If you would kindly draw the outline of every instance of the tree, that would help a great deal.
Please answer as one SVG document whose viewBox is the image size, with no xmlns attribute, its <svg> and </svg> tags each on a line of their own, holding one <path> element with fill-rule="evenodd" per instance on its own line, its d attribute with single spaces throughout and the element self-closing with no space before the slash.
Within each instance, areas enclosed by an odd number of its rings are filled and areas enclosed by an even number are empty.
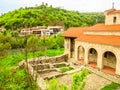
<svg viewBox="0 0 120 90">
<path fill-rule="evenodd" d="M 51 6 L 48 6 L 48 4 L 42 3 L 42 5 L 33 7 L 21 8 L 17 10 L 10 12 L 7 13 L 1 16 L 0 17 L 0 26 L 2 26 L 6 28 L 6 29 L 15 30 L 21 28 L 23 28 L 27 26 L 32 27 L 39 25 L 43 26 L 46 25 L 46 26 L 51 25 L 49 26 L 54 25 L 61 25 L 65 26 L 65 30 L 66 29 L 70 27 L 87 26 L 88 26 L 98 23 L 103 23 L 104 21 L 104 14 L 102 13 L 97 12 L 95 13 L 81 13 L 77 11 L 70 11 L 60 8 L 59 7 L 55 8 Z"/>
<path fill-rule="evenodd" d="M 2 58 L 8 55 L 8 52 L 7 51 L 11 49 L 11 44 L 9 42 L 8 43 L 6 38 L 1 32 L 0 34 L 0 58 Z"/>
<path fill-rule="evenodd" d="M 64 46 L 64 39 L 65 38 L 61 37 L 61 33 L 58 33 L 57 37 L 56 38 L 56 42 L 58 46 L 58 48 L 63 48 Z"/>
<path fill-rule="evenodd" d="M 27 50 L 33 52 L 33 57 L 34 59 L 34 54 L 35 52 L 40 50 L 40 44 L 41 44 L 40 40 L 37 36 L 33 35 L 32 35 L 28 38 L 27 43 L 27 48 L 30 50 Z"/>
</svg>

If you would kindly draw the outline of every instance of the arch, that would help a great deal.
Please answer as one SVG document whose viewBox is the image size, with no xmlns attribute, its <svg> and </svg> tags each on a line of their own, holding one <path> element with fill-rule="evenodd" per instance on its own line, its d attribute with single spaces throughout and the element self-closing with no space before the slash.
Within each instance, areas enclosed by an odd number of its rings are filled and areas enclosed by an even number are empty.
<svg viewBox="0 0 120 90">
<path fill-rule="evenodd" d="M 102 58 L 103 62 L 103 71 L 107 73 L 114 74 L 115 74 L 116 68 L 116 64 L 117 60 L 116 56 L 113 52 L 109 51 L 107 51 L 103 53 L 103 60 Z"/>
<path fill-rule="evenodd" d="M 96 49 L 92 48 L 90 48 L 88 52 L 88 64 L 93 67 L 97 67 L 97 60 L 98 54 Z"/>
<path fill-rule="evenodd" d="M 83 46 L 79 46 L 78 49 L 78 60 L 81 61 L 79 62 L 83 64 L 84 62 L 84 58 L 85 50 Z"/>
</svg>

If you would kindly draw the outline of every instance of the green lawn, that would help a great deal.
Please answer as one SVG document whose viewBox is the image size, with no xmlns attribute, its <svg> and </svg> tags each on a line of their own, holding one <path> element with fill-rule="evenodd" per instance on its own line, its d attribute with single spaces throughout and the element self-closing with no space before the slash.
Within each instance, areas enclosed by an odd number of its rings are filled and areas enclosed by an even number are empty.
<svg viewBox="0 0 120 90">
<path fill-rule="evenodd" d="M 18 63 L 24 59 L 25 59 L 25 55 L 23 54 L 15 54 L 13 55 L 9 55 L 5 58 L 0 60 L 0 90 L 37 90 L 37 88 L 35 82 L 31 83 L 30 82 L 29 77 L 27 73 L 24 69 L 15 69 L 14 67 L 18 65 Z M 46 52 L 42 52 L 42 51 L 35 52 L 34 57 L 42 56 L 46 55 L 47 56 L 54 56 L 58 55 L 63 54 L 64 50 L 65 49 L 56 49 L 58 50 L 52 49 L 54 50 L 47 50 Z M 32 58 L 33 57 L 33 53 L 28 53 L 28 58 Z"/>
</svg>

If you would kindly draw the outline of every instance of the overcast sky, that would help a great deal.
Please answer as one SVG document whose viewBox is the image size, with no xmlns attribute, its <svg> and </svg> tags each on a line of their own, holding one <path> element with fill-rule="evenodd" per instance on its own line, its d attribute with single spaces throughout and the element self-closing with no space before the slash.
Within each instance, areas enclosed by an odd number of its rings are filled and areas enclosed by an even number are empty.
<svg viewBox="0 0 120 90">
<path fill-rule="evenodd" d="M 0 14 L 3 13 L 7 13 L 5 12 L 11 11 L 17 9 L 21 7 L 30 6 L 41 5 L 43 1 L 44 2 L 49 4 L 47 5 L 53 5 L 53 7 L 59 7 L 70 10 L 74 10 L 82 12 L 96 12 L 101 11 L 99 12 L 103 11 L 102 12 L 106 10 L 111 8 L 112 6 L 113 1 L 114 3 L 114 5 L 116 9 L 120 9 L 120 0 L 1 0 L 0 3 Z"/>
</svg>

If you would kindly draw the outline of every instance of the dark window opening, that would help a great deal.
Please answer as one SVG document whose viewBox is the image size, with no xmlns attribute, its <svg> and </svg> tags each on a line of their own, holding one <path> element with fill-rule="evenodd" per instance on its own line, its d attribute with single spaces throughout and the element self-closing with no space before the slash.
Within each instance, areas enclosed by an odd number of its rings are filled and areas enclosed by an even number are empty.
<svg viewBox="0 0 120 90">
<path fill-rule="evenodd" d="M 75 47 L 75 43 L 74 38 L 71 38 L 71 51 L 74 51 Z"/>
<path fill-rule="evenodd" d="M 94 53 L 93 52 L 93 49 L 90 49 L 90 54 Z"/>
<path fill-rule="evenodd" d="M 107 51 L 104 55 L 105 58 L 108 58 L 108 53 Z"/>
<path fill-rule="evenodd" d="M 90 54 L 96 54 L 96 50 L 92 48 L 91 50 L 90 48 L 90 52 L 89 50 Z"/>
<path fill-rule="evenodd" d="M 113 23 L 116 23 L 117 17 L 113 17 Z"/>
</svg>

